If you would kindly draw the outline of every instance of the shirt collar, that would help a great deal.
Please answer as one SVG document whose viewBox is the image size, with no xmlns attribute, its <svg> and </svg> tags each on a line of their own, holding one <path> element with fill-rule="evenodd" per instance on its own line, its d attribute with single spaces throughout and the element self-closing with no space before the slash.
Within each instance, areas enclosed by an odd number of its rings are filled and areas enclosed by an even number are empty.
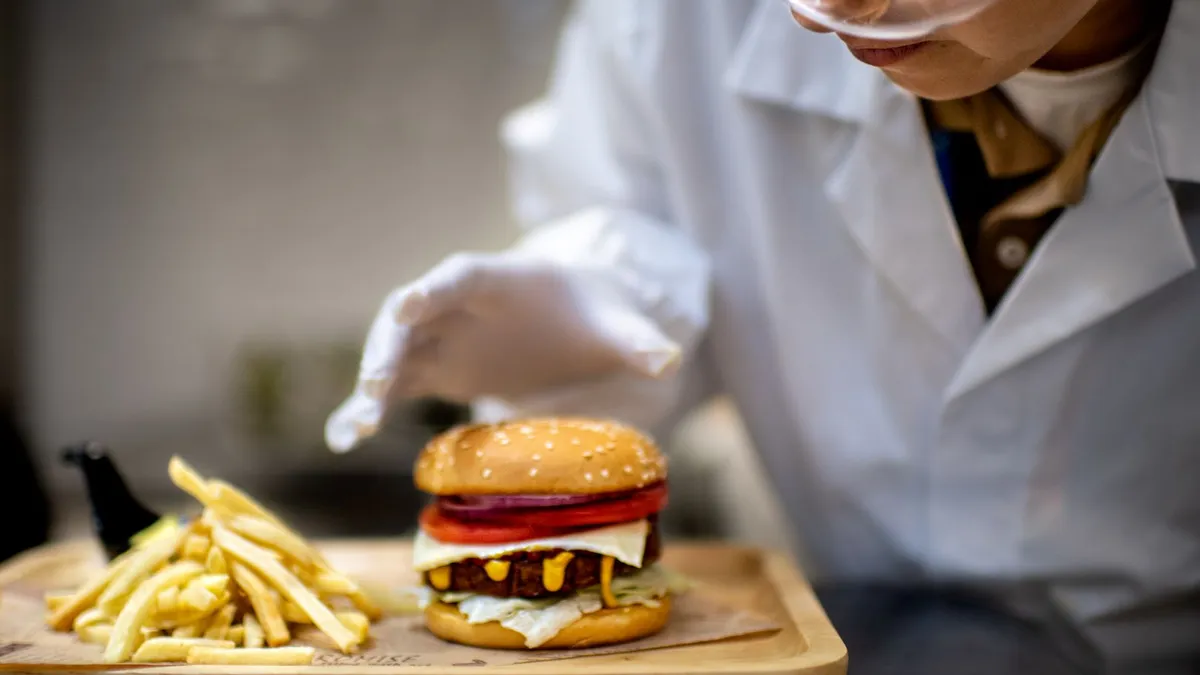
<svg viewBox="0 0 1200 675">
<path fill-rule="evenodd" d="M 747 98 L 866 126 L 876 126 L 886 121 L 873 117 L 882 96 L 910 96 L 887 79 L 880 71 L 858 62 L 833 36 L 812 34 L 797 26 L 790 18 L 785 5 L 775 0 L 760 0 L 743 31 L 725 74 L 727 87 Z M 1154 66 L 1139 97 L 1146 101 L 1159 161 L 1166 178 L 1200 184 L 1200 87 L 1194 86 L 1194 71 L 1200 60 L 1200 0 L 1176 0 Z"/>
</svg>

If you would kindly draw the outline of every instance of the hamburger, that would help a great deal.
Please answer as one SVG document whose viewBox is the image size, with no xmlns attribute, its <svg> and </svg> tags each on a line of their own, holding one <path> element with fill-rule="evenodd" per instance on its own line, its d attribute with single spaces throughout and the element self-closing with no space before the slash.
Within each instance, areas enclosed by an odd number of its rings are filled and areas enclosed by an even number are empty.
<svg viewBox="0 0 1200 675">
<path fill-rule="evenodd" d="M 636 430 L 616 423 L 579 419 L 538 419 L 458 428 L 434 438 L 420 454 L 415 467 L 415 486 L 435 498 L 422 512 L 414 547 L 414 567 L 421 575 L 429 600 L 423 612 L 428 629 L 442 639 L 470 646 L 513 649 L 579 648 L 626 642 L 654 634 L 664 628 L 670 612 L 670 576 L 657 565 L 661 550 L 657 516 L 667 503 L 667 463 L 653 442 Z"/>
</svg>

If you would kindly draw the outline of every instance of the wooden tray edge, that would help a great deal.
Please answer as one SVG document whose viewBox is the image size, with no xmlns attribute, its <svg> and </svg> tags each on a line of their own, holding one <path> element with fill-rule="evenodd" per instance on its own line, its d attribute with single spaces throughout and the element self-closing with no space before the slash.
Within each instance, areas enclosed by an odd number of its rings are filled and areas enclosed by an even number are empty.
<svg viewBox="0 0 1200 675">
<path fill-rule="evenodd" d="M 797 655 L 754 665 L 741 664 L 702 670 L 715 675 L 846 675 L 848 657 L 846 647 L 822 608 L 812 588 L 802 576 L 790 556 L 782 551 L 732 543 L 723 543 L 727 547 L 752 553 L 761 559 L 765 573 L 778 589 L 789 617 L 807 643 L 807 649 Z M 32 668 L 24 664 L 4 664 L 0 672 L 14 672 L 7 666 L 15 666 L 17 671 L 66 675 L 70 673 L 160 675 L 276 675 L 285 672 L 289 675 L 407 675 L 411 673 L 426 675 L 462 675 L 465 669 L 446 666 L 306 666 L 283 669 L 270 666 L 224 666 L 216 667 L 177 665 L 132 667 L 128 664 L 89 667 L 67 666 Z M 696 665 L 669 666 L 665 664 L 627 665 L 615 672 L 612 664 L 591 664 L 582 659 L 472 668 L 468 671 L 474 675 L 512 675 L 569 671 L 581 675 L 679 675 L 697 672 Z M 47 561 L 60 556 L 81 557 L 95 555 L 96 547 L 91 540 L 71 540 L 48 544 L 23 553 L 0 565 L 0 589 L 18 580 Z M 336 540 L 313 542 L 319 545 L 344 543 Z M 693 545 L 716 544 L 718 542 L 686 542 Z"/>
</svg>

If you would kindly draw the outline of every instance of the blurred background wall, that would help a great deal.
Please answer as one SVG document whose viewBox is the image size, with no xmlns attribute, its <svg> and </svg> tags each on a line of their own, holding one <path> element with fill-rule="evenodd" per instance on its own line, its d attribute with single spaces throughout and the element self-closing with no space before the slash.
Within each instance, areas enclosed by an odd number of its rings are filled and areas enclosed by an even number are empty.
<svg viewBox="0 0 1200 675">
<path fill-rule="evenodd" d="M 364 331 L 384 294 L 457 249 L 502 247 L 512 240 L 497 127 L 504 114 L 539 95 L 544 87 L 567 2 L 560 0 L 88 0 L 27 1 L 25 214 L 20 243 L 20 403 L 23 419 L 58 504 L 78 500 L 80 480 L 54 462 L 59 446 L 85 437 L 110 443 L 132 483 L 152 501 L 167 490 L 164 468 L 170 453 L 182 453 L 200 467 L 292 501 L 310 516 L 333 505 L 379 513 L 384 499 L 396 504 L 363 530 L 384 531 L 411 523 L 414 496 L 397 497 L 413 453 L 429 435 L 416 419 L 402 417 L 389 436 L 358 453 L 336 458 L 320 442 L 324 417 L 350 388 Z M 680 525 L 697 534 L 755 538 L 778 544 L 780 528 L 757 475 L 731 411 L 719 409 L 686 429 L 676 457 L 675 491 Z M 336 515 L 326 529 L 348 534 Z M 70 506 L 59 519 L 79 523 Z M 717 508 L 705 493 L 726 495 Z"/>
</svg>

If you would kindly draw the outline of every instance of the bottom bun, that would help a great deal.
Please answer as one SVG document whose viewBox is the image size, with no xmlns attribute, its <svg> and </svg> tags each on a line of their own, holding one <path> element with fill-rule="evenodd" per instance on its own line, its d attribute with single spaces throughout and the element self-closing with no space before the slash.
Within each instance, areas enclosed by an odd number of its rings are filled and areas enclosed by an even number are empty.
<svg viewBox="0 0 1200 675">
<path fill-rule="evenodd" d="M 670 611 L 670 599 L 664 596 L 656 608 L 639 605 L 602 610 L 585 615 L 536 649 L 563 649 L 584 648 L 628 642 L 658 633 L 666 624 Z M 435 635 L 445 640 L 469 646 L 496 649 L 527 649 L 524 636 L 503 626 L 497 622 L 469 624 L 466 616 L 453 605 L 435 601 L 425 609 L 425 620 L 428 628 Z"/>
</svg>

